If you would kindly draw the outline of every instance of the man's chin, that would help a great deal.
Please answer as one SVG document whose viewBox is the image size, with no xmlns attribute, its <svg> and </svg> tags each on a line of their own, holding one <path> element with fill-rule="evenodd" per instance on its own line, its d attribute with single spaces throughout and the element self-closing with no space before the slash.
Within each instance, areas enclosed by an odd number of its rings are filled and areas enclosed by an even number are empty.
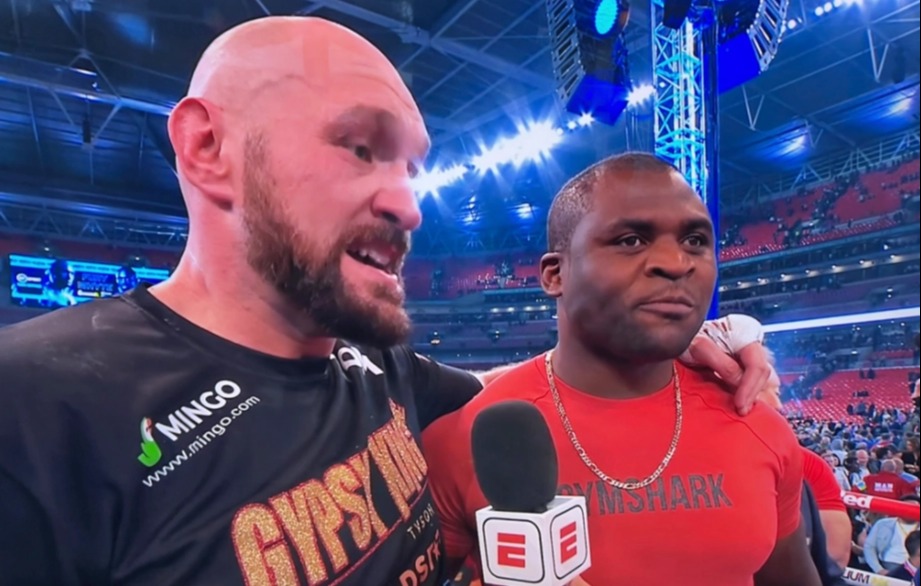
<svg viewBox="0 0 921 586">
<path fill-rule="evenodd" d="M 346 313 L 340 321 L 346 331 L 336 334 L 357 343 L 364 343 L 378 347 L 386 347 L 406 343 L 411 333 L 411 321 L 402 303 L 379 297 L 352 297 L 350 304 L 352 311 L 346 309 Z"/>
<path fill-rule="evenodd" d="M 671 335 L 666 331 L 658 331 L 653 335 L 647 337 L 646 343 L 637 348 L 636 357 L 644 362 L 655 362 L 678 359 L 688 347 L 693 336 L 693 333 L 689 336 L 682 333 L 677 333 Z"/>
</svg>

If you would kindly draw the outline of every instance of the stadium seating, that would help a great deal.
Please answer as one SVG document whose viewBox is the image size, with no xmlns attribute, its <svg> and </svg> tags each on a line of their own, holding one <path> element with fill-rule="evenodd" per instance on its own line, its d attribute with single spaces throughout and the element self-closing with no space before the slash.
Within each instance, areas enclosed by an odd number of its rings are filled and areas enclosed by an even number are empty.
<svg viewBox="0 0 921 586">
<path fill-rule="evenodd" d="M 862 401 L 868 406 L 872 404 L 879 409 L 895 408 L 908 409 L 910 405 L 908 385 L 909 373 L 917 372 L 917 368 L 883 368 L 874 370 L 876 377 L 872 380 L 860 377 L 860 370 L 839 371 L 812 385 L 822 390 L 822 399 L 818 400 L 813 398 L 787 403 L 787 410 L 801 410 L 804 416 L 821 420 L 842 421 L 847 422 L 861 420 L 859 416 L 848 414 L 847 409 L 848 404 L 856 406 Z M 866 390 L 870 394 L 865 397 L 855 397 L 855 393 Z M 786 375 L 788 383 L 793 381 L 798 375 Z"/>
</svg>

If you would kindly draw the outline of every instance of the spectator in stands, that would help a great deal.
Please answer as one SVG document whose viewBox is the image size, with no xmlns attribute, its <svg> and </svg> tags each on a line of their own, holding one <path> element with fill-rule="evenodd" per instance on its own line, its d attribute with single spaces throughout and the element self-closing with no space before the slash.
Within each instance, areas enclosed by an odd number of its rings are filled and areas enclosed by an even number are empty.
<svg viewBox="0 0 921 586">
<path fill-rule="evenodd" d="M 894 462 L 896 470 L 895 471 L 901 478 L 917 489 L 920 481 L 916 476 L 906 472 L 904 461 L 899 457 L 895 457 L 891 459 Z"/>
<path fill-rule="evenodd" d="M 823 453 L 822 457 L 832 470 L 834 474 L 839 490 L 846 491 L 851 490 L 851 485 L 848 479 L 848 472 L 844 467 L 842 461 L 842 453 L 830 450 L 828 450 Z"/>
<path fill-rule="evenodd" d="M 852 531 L 851 558 L 848 566 L 870 571 L 870 568 L 865 559 L 864 548 L 868 534 L 874 523 L 881 518 L 883 518 L 881 514 L 865 511 L 859 511 L 854 514 L 852 521 Z"/>
<path fill-rule="evenodd" d="M 916 435 L 906 439 L 906 445 L 905 450 L 901 453 L 901 458 L 904 463 L 906 471 L 913 473 L 916 477 L 919 476 L 919 452 L 921 452 L 921 443 Z"/>
<path fill-rule="evenodd" d="M 921 563 L 921 531 L 915 530 L 908 535 L 905 540 L 905 548 L 908 555 L 908 560 L 900 567 L 887 574 L 890 578 L 911 581 L 917 577 Z"/>
<path fill-rule="evenodd" d="M 882 461 L 880 473 L 867 475 L 863 480 L 866 486 L 865 492 L 873 496 L 896 499 L 902 498 L 903 496 L 914 495 L 917 493 L 917 485 L 906 481 L 897 472 L 897 468 L 895 462 L 890 459 Z"/>
<path fill-rule="evenodd" d="M 913 520 L 890 517 L 882 518 L 872 525 L 863 548 L 864 556 L 868 565 L 873 571 L 884 575 L 902 566 L 910 558 L 906 546 L 906 539 L 910 533 L 919 529 L 919 523 Z M 901 501 L 921 504 L 921 499 L 914 495 L 902 497 Z"/>
<path fill-rule="evenodd" d="M 857 486 L 858 484 L 862 484 L 864 478 L 870 474 L 871 472 L 868 467 L 870 459 L 869 452 L 865 449 L 859 449 L 855 452 L 856 464 L 856 473 L 852 475 L 850 481 L 852 486 Z"/>
</svg>

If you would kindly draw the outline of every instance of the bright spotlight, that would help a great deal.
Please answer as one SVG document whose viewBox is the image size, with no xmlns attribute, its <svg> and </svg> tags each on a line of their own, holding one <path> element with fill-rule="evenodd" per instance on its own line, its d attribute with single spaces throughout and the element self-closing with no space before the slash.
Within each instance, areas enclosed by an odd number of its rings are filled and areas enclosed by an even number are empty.
<svg viewBox="0 0 921 586">
<path fill-rule="evenodd" d="M 655 93 L 655 89 L 650 84 L 643 84 L 634 87 L 629 93 L 627 98 L 629 106 L 637 106 L 649 100 Z"/>
<path fill-rule="evenodd" d="M 820 17 L 824 15 L 825 13 L 825 9 L 821 6 L 819 6 L 815 8 L 814 13 L 816 16 Z"/>
<path fill-rule="evenodd" d="M 582 127 L 590 126 L 594 121 L 594 117 L 589 113 L 581 114 L 577 120 L 578 125 Z"/>
<path fill-rule="evenodd" d="M 468 169 L 461 165 L 456 165 L 448 168 L 435 170 L 428 172 L 424 171 L 412 180 L 412 186 L 415 191 L 420 197 L 430 193 L 435 194 L 439 189 L 457 181 L 465 175 Z"/>
<path fill-rule="evenodd" d="M 824 7 L 825 12 L 828 13 L 832 11 L 833 7 L 833 6 L 832 2 L 826 2 L 823 7 Z"/>
<path fill-rule="evenodd" d="M 491 171 L 504 164 L 511 164 L 518 166 L 530 161 L 538 161 L 547 156 L 550 152 L 562 139 L 562 131 L 548 122 L 533 124 L 520 130 L 518 135 L 498 142 L 492 147 L 472 159 L 471 163 L 479 172 L 484 173 Z"/>
<path fill-rule="evenodd" d="M 795 19 L 790 19 L 787 24 L 787 26 L 788 30 L 792 30 L 796 28 L 798 25 L 798 21 Z"/>
</svg>

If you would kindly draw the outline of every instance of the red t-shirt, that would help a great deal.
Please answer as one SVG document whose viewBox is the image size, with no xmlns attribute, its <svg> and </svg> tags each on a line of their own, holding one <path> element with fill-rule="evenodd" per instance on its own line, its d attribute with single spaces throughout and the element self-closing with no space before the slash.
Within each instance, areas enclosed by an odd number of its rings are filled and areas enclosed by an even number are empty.
<svg viewBox="0 0 921 586">
<path fill-rule="evenodd" d="M 841 497 L 841 489 L 838 483 L 833 470 L 824 459 L 810 450 L 803 448 L 804 462 L 804 478 L 812 492 L 819 510 L 826 511 L 839 511 L 847 513 L 847 509 Z"/>
<path fill-rule="evenodd" d="M 907 481 L 898 474 L 889 472 L 881 472 L 868 475 L 863 479 L 866 486 L 865 492 L 873 496 L 897 499 L 907 495 L 912 495 L 916 494 L 916 483 L 911 483 Z"/>
<path fill-rule="evenodd" d="M 592 567 L 581 577 L 594 586 L 649 584 L 664 576 L 680 576 L 681 586 L 752 586 L 754 573 L 765 563 L 777 540 L 793 533 L 800 524 L 800 503 L 803 478 L 802 451 L 783 417 L 759 404 L 745 419 L 736 415 L 730 393 L 696 371 L 678 366 L 684 413 L 683 430 L 673 459 L 656 483 L 637 491 L 621 491 L 604 483 L 580 460 L 561 423 L 548 388 L 542 355 L 503 375 L 463 408 L 430 425 L 423 437 L 434 498 L 440 515 L 448 556 L 459 559 L 476 552 L 475 511 L 488 505 L 475 479 L 470 446 L 471 426 L 478 412 L 491 404 L 510 399 L 530 400 L 543 414 L 551 430 L 559 460 L 559 495 L 585 495 L 588 510 Z M 570 420 L 586 452 L 605 473 L 621 480 L 647 477 L 661 462 L 671 441 L 675 419 L 675 398 L 672 384 L 648 396 L 629 400 L 605 400 L 572 389 L 557 378 L 557 385 Z"/>
</svg>

